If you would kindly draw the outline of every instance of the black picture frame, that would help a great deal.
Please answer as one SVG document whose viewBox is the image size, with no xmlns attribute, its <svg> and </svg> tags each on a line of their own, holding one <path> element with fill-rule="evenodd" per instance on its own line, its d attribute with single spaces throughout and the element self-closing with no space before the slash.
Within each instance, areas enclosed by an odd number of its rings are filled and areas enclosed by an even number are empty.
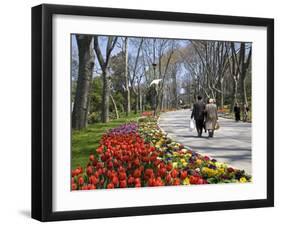
<svg viewBox="0 0 281 226">
<path fill-rule="evenodd" d="M 161 214 L 202 211 L 221 210 L 251 208 L 266 207 L 270 207 L 274 206 L 274 19 L 230 16 L 207 15 L 170 12 L 136 10 L 126 9 L 57 5 L 43 4 L 32 8 L 32 218 L 43 221 L 71 220 L 75 219 L 98 218 L 130 216 L 140 215 Z M 214 202 L 189 204 L 173 204 L 169 205 L 103 209 L 89 210 L 79 210 L 56 212 L 52 210 L 52 115 L 52 89 L 53 85 L 52 72 L 52 19 L 55 14 L 105 17 L 170 21 L 206 23 L 229 25 L 242 25 L 263 27 L 267 27 L 267 135 L 267 198 L 263 199 L 240 201 Z"/>
</svg>

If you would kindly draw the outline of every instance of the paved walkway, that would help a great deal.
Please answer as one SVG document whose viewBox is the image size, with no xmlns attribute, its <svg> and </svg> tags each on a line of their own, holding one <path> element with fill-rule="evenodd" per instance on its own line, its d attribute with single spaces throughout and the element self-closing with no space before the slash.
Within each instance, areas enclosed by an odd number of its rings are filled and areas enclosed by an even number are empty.
<svg viewBox="0 0 281 226">
<path fill-rule="evenodd" d="M 251 174 L 251 123 L 236 122 L 230 119 L 219 118 L 220 126 L 220 130 L 215 131 L 214 138 L 207 138 L 207 133 L 203 133 L 201 138 L 197 137 L 196 129 L 190 133 L 189 127 L 189 123 L 191 112 L 190 108 L 186 110 L 181 110 L 163 113 L 160 115 L 159 124 L 162 129 L 172 138 L 176 141 L 182 143 L 197 152 L 209 156 L 218 160 L 218 161 L 227 163 L 235 168 L 244 169 L 247 173 Z"/>
</svg>

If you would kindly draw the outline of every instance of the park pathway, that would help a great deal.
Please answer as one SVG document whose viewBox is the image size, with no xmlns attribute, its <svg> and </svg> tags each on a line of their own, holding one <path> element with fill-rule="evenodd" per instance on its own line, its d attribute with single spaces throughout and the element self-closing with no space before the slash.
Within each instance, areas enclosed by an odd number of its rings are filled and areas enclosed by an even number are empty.
<svg viewBox="0 0 281 226">
<path fill-rule="evenodd" d="M 172 139 L 187 146 L 198 153 L 209 156 L 216 159 L 221 162 L 224 162 L 236 168 L 243 169 L 251 175 L 251 123 L 236 122 L 230 119 L 219 118 L 220 127 L 219 131 L 215 131 L 214 138 L 207 138 L 207 133 L 203 133 L 201 138 L 197 137 L 196 128 L 192 133 L 189 129 L 189 122 L 191 114 L 191 109 L 181 110 L 161 113 L 159 121 L 159 125 Z"/>
</svg>

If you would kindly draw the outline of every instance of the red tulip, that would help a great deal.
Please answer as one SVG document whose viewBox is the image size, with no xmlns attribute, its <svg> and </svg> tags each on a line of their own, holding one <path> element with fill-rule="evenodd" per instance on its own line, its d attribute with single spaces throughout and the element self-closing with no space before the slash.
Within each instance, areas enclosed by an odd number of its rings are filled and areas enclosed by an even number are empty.
<svg viewBox="0 0 281 226">
<path fill-rule="evenodd" d="M 169 185 L 170 183 L 172 178 L 170 174 L 167 174 L 166 177 L 166 181 Z"/>
<path fill-rule="evenodd" d="M 173 167 L 172 168 L 172 163 L 169 162 L 166 167 L 167 171 L 171 171 Z"/>
<path fill-rule="evenodd" d="M 114 167 L 118 167 L 119 165 L 118 160 L 116 159 L 113 160 L 113 165 Z"/>
<path fill-rule="evenodd" d="M 93 168 L 90 166 L 88 166 L 87 169 L 87 175 L 90 176 L 93 172 Z"/>
<path fill-rule="evenodd" d="M 204 184 L 204 180 L 201 178 L 199 178 L 197 182 L 197 184 Z"/>
<path fill-rule="evenodd" d="M 89 181 L 91 184 L 96 185 L 99 181 L 99 179 L 93 175 L 91 177 L 90 175 Z"/>
<path fill-rule="evenodd" d="M 77 185 L 74 183 L 72 183 L 72 187 L 71 185 L 72 190 L 77 190 Z"/>
<path fill-rule="evenodd" d="M 75 175 L 79 175 L 81 172 L 82 171 L 78 168 L 76 169 L 75 170 Z"/>
<path fill-rule="evenodd" d="M 96 187 L 95 185 L 89 185 L 88 188 L 89 190 L 93 190 L 97 188 Z"/>
<path fill-rule="evenodd" d="M 100 157 L 103 162 L 105 162 L 106 158 L 106 157 L 103 153 Z"/>
<path fill-rule="evenodd" d="M 112 169 L 113 168 L 113 164 L 112 161 L 109 161 L 107 165 L 108 170 L 109 169 Z"/>
<path fill-rule="evenodd" d="M 83 185 L 81 189 L 84 190 L 88 190 L 88 186 L 86 185 L 84 185 L 84 187 Z"/>
<path fill-rule="evenodd" d="M 113 189 L 114 188 L 114 184 L 112 183 L 110 183 L 107 185 L 107 189 Z"/>
<path fill-rule="evenodd" d="M 180 176 L 181 180 L 184 180 L 187 176 L 187 171 L 181 171 L 181 175 Z"/>
<path fill-rule="evenodd" d="M 173 185 L 180 185 L 180 181 L 179 178 L 175 178 L 173 181 Z"/>
<path fill-rule="evenodd" d="M 112 182 L 116 187 L 118 185 L 119 181 L 117 176 L 115 176 L 112 178 Z"/>
<path fill-rule="evenodd" d="M 151 177 L 153 174 L 153 169 L 149 168 L 148 167 L 145 171 L 145 175 L 148 175 L 146 176 Z"/>
<path fill-rule="evenodd" d="M 202 178 L 201 176 L 192 176 L 188 179 L 190 180 L 190 184 L 204 184 L 205 182 Z"/>
<path fill-rule="evenodd" d="M 97 166 L 98 160 L 97 159 L 93 159 L 92 164 L 93 166 Z"/>
<path fill-rule="evenodd" d="M 103 162 L 98 162 L 96 167 L 99 169 L 99 168 L 103 168 L 104 165 Z"/>
<path fill-rule="evenodd" d="M 137 178 L 141 176 L 141 171 L 138 169 L 136 169 L 133 174 L 134 177 Z"/>
<path fill-rule="evenodd" d="M 134 160 L 134 165 L 138 167 L 140 164 L 140 162 L 138 158 Z"/>
<path fill-rule="evenodd" d="M 119 179 L 121 180 L 125 180 L 126 178 L 127 177 L 125 172 L 120 172 L 119 175 Z"/>
<path fill-rule="evenodd" d="M 161 177 L 164 177 L 166 174 L 166 168 L 160 168 L 158 172 Z"/>
<path fill-rule="evenodd" d="M 148 186 L 154 186 L 154 178 L 150 178 L 148 181 Z"/>
<path fill-rule="evenodd" d="M 135 178 L 134 183 L 137 184 L 141 184 L 141 182 L 140 178 Z"/>
<path fill-rule="evenodd" d="M 171 176 L 174 178 L 176 178 L 178 174 L 178 171 L 175 169 L 173 169 L 171 173 Z"/>
<path fill-rule="evenodd" d="M 91 154 L 89 158 L 90 161 L 93 161 L 95 158 L 93 154 Z"/>
<path fill-rule="evenodd" d="M 82 176 L 81 175 L 78 179 L 78 183 L 81 185 L 85 184 L 84 183 L 84 180 Z"/>
<path fill-rule="evenodd" d="M 120 180 L 120 187 L 122 188 L 126 188 L 127 187 L 127 183 L 126 180 L 122 180 L 121 182 Z"/>
</svg>

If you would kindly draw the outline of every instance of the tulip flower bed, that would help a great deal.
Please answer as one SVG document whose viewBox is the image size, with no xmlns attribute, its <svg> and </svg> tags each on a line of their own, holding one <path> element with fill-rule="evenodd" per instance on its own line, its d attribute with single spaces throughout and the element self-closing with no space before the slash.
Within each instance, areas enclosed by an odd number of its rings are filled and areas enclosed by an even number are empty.
<svg viewBox="0 0 281 226">
<path fill-rule="evenodd" d="M 142 115 L 143 116 L 150 117 L 154 114 L 153 113 L 152 111 L 145 111 L 147 112 L 142 112 L 141 116 Z"/>
<path fill-rule="evenodd" d="M 110 130 L 102 136 L 98 148 L 89 157 L 89 162 L 86 168 L 79 167 L 76 169 L 72 170 L 72 178 L 71 182 L 72 190 L 106 189 L 136 187 L 163 186 L 178 185 L 201 184 L 205 184 L 241 182 L 242 183 L 251 181 L 251 176 L 246 175 L 244 171 L 228 167 L 226 164 L 220 163 L 215 160 L 187 149 L 183 145 L 173 141 L 164 134 L 157 124 L 157 119 L 153 117 L 145 117 L 140 119 L 138 123 L 128 123 Z"/>
</svg>

